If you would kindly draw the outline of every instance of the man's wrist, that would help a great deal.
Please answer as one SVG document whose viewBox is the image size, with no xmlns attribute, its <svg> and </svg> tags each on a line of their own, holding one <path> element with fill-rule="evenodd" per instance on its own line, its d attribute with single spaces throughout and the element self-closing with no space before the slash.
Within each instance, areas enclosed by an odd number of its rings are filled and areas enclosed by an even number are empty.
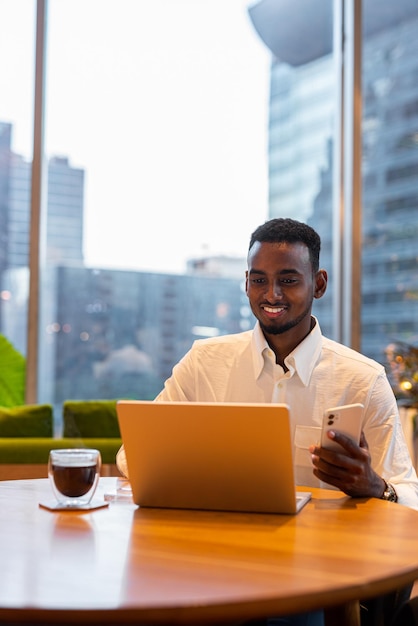
<svg viewBox="0 0 418 626">
<path fill-rule="evenodd" d="M 387 501 L 396 502 L 398 501 L 398 497 L 395 489 L 394 486 L 383 479 L 385 484 L 385 487 L 383 493 L 379 498 Z"/>
</svg>

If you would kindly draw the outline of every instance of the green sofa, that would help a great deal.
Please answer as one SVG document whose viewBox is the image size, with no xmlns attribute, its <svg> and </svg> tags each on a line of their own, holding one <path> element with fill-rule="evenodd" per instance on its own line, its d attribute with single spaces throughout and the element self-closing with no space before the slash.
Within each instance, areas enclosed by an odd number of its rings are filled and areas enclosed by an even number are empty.
<svg viewBox="0 0 418 626">
<path fill-rule="evenodd" d="M 116 413 L 116 401 L 110 400 L 90 401 L 68 401 L 63 403 L 63 432 L 61 438 L 53 435 L 53 410 L 51 405 L 25 405 L 11 408 L 0 407 L 0 480 L 19 478 L 47 477 L 47 468 L 49 451 L 54 448 L 65 448 L 86 447 L 99 449 L 102 455 L 102 475 L 119 475 L 115 462 L 116 454 L 121 444 L 120 433 Z"/>
</svg>

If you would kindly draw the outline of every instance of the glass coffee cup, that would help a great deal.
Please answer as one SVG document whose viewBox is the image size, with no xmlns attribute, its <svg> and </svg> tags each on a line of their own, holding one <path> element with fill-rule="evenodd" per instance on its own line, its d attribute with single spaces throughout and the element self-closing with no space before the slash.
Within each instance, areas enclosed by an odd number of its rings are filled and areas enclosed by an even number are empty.
<svg viewBox="0 0 418 626">
<path fill-rule="evenodd" d="M 101 456 L 99 450 L 85 448 L 71 448 L 67 449 L 54 449 L 49 452 L 48 473 L 53 492 L 58 502 L 59 506 L 67 508 L 81 508 L 89 505 L 95 493 L 100 475 L 101 463 Z"/>
</svg>

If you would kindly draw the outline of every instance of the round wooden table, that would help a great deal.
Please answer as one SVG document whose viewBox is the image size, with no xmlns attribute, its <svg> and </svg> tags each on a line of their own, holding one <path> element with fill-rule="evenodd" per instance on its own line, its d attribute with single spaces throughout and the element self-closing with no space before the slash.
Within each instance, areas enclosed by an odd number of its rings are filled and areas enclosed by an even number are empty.
<svg viewBox="0 0 418 626">
<path fill-rule="evenodd" d="M 358 598 L 367 598 L 390 591 L 418 578 L 418 512 L 399 505 L 374 499 L 351 499 L 336 491 L 314 490 L 311 502 L 296 516 L 151 509 L 140 509 L 131 504 L 117 501 L 104 508 L 89 512 L 52 512 L 38 506 L 39 501 L 53 498 L 47 479 L 0 481 L 0 553 L 1 557 L 0 622 L 111 624 L 235 624 L 251 619 L 330 607 L 350 607 Z M 101 478 L 97 497 L 115 490 L 116 478 Z"/>
</svg>

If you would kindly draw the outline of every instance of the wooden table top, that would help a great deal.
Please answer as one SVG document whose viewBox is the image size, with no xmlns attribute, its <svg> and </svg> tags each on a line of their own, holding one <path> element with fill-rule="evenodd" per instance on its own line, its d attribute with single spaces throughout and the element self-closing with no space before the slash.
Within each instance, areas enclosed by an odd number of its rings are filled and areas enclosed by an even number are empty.
<svg viewBox="0 0 418 626">
<path fill-rule="evenodd" d="M 256 617 L 279 615 L 333 606 L 384 593 L 418 578 L 418 512 L 399 505 L 374 499 L 351 499 L 336 491 L 314 490 L 311 502 L 296 516 L 172 510 L 140 509 L 131 504 L 114 502 L 109 507 L 91 512 L 52 512 L 39 507 L 39 501 L 52 498 L 48 479 L 0 481 L 0 552 L 1 558 L 0 621 L 43 623 L 95 623 L 178 624 L 235 623 Z M 96 496 L 115 490 L 116 478 L 102 478 Z"/>
</svg>

